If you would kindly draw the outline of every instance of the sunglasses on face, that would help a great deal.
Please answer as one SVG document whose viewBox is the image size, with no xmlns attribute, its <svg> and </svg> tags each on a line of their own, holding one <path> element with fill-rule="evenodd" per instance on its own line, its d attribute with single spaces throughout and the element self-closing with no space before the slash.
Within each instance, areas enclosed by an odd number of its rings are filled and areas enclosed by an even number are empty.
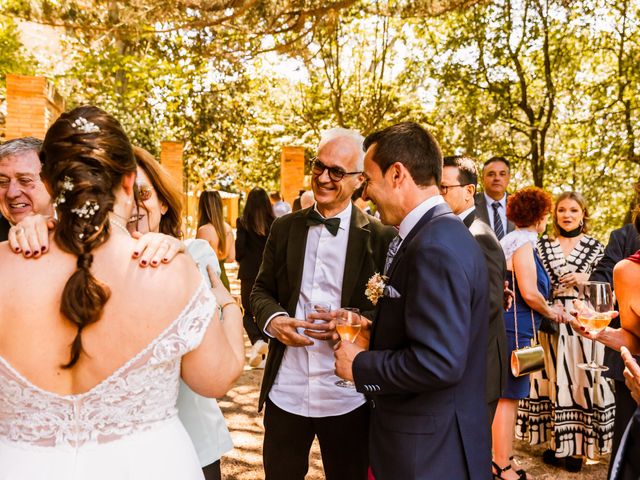
<svg viewBox="0 0 640 480">
<path fill-rule="evenodd" d="M 324 165 L 319 159 L 315 158 L 311 162 L 312 172 L 314 176 L 321 176 L 325 170 L 328 170 L 329 177 L 332 181 L 337 182 L 341 181 L 346 175 L 355 175 L 362 174 L 362 171 L 347 172 L 342 169 L 338 167 L 331 167 Z"/>
<path fill-rule="evenodd" d="M 149 200 L 151 197 L 153 193 L 154 189 L 150 185 L 142 183 L 138 184 L 137 183 L 138 196 L 138 200 L 143 202 Z"/>
</svg>

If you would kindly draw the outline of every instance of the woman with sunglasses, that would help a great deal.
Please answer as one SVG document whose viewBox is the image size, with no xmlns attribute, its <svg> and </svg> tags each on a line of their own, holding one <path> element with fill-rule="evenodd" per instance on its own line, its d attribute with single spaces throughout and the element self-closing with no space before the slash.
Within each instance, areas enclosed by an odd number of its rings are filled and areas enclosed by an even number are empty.
<svg viewBox="0 0 640 480">
<path fill-rule="evenodd" d="M 235 261 L 235 245 L 232 228 L 224 219 L 222 200 L 218 191 L 203 191 L 200 197 L 198 207 L 198 226 L 196 238 L 207 240 L 216 253 L 220 263 L 221 272 L 220 277 L 226 288 L 230 289 L 229 281 L 224 267 L 224 263 L 231 263 Z"/>
<path fill-rule="evenodd" d="M 162 233 L 179 238 L 181 234 L 182 208 L 181 195 L 170 176 L 148 151 L 138 147 L 133 148 L 138 165 L 136 182 L 138 189 L 140 203 L 137 216 L 133 220 L 137 221 L 137 231 L 143 233 L 149 231 Z M 178 402 L 178 413 L 195 446 L 206 480 L 221 480 L 220 457 L 234 447 L 223 416 L 215 399 L 203 397 L 193 392 L 185 383 L 181 381 Z M 194 258 L 202 274 L 207 278 L 207 264 L 219 275 L 220 271 L 216 254 L 206 241 L 201 240 L 186 241 L 187 252 Z M 232 338 L 238 336 L 238 324 L 234 322 L 224 322 L 223 328 Z"/>
</svg>

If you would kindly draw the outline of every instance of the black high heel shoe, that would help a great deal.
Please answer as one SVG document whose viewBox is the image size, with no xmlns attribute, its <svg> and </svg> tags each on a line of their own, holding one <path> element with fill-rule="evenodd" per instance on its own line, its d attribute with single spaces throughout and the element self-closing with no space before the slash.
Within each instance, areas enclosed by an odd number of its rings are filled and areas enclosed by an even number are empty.
<svg viewBox="0 0 640 480">
<path fill-rule="evenodd" d="M 512 469 L 512 467 L 510 463 L 503 468 L 499 467 L 496 463 L 492 461 L 492 466 L 494 470 L 495 468 L 495 473 L 492 472 L 493 480 L 497 480 L 504 479 L 502 473 Z M 526 472 L 523 470 L 519 470 L 515 472 L 519 475 L 518 480 L 527 480 Z"/>
</svg>

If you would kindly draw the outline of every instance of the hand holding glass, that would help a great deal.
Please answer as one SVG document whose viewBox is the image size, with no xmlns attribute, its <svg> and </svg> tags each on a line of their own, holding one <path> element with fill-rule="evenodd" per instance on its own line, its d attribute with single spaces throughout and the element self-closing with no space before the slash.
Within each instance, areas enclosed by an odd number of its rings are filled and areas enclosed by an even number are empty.
<svg viewBox="0 0 640 480">
<path fill-rule="evenodd" d="M 582 307 L 578 312 L 577 320 L 585 328 L 590 335 L 594 336 L 607 327 L 614 315 L 614 301 L 610 284 L 603 282 L 588 282 L 580 286 L 580 299 L 582 303 Z M 595 356 L 596 340 L 593 340 L 590 362 L 577 364 L 578 368 L 594 371 L 607 371 L 608 367 L 600 365 L 595 362 Z"/>
<path fill-rule="evenodd" d="M 359 335 L 361 328 L 361 320 L 359 308 L 342 308 L 337 311 L 336 322 L 336 330 L 342 341 L 346 341 L 353 343 Z M 340 380 L 335 383 L 338 386 L 345 388 L 356 388 L 352 381 L 345 380 Z"/>
<path fill-rule="evenodd" d="M 316 302 L 313 301 L 305 303 L 304 308 L 304 313 L 306 322 L 314 323 L 320 319 L 310 318 L 310 315 L 317 313 L 327 313 L 331 312 L 331 305 L 326 302 Z"/>
</svg>

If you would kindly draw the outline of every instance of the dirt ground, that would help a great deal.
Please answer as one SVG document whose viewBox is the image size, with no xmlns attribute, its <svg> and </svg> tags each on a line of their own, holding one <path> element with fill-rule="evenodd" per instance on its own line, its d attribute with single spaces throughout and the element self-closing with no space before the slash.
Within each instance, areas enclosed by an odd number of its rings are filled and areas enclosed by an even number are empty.
<svg viewBox="0 0 640 480">
<path fill-rule="evenodd" d="M 265 478 L 262 467 L 262 448 L 263 430 L 262 415 L 257 412 L 259 390 L 263 371 L 246 366 L 243 374 L 233 389 L 219 403 L 232 436 L 235 448 L 222 458 L 222 466 L 223 478 L 229 480 L 257 480 Z M 540 480 L 606 480 L 608 456 L 601 459 L 599 463 L 592 465 L 584 465 L 580 473 L 569 473 L 564 470 L 548 466 L 543 463 L 541 457 L 545 447 L 540 446 L 532 447 L 525 443 L 516 441 L 516 461 L 527 471 L 529 479 Z M 324 478 L 317 441 L 313 446 L 310 458 L 310 466 L 307 480 L 320 480 Z M 227 265 L 227 272 L 232 283 L 232 293 L 239 294 L 239 283 L 235 280 L 236 270 Z M 250 345 L 246 338 L 247 353 Z"/>
</svg>

